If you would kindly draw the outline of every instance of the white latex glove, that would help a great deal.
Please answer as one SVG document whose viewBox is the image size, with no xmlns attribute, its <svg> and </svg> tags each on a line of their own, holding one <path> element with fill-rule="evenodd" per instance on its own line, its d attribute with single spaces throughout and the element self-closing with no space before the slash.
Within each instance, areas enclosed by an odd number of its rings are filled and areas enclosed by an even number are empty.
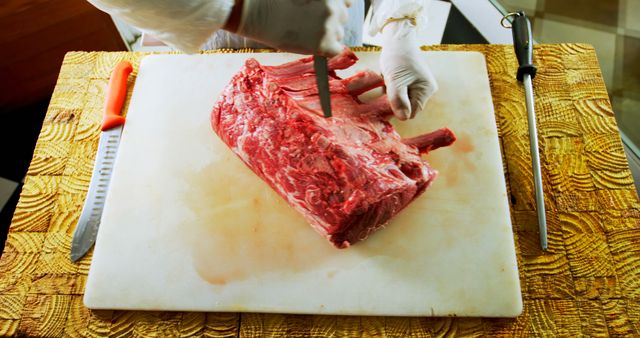
<svg viewBox="0 0 640 338">
<path fill-rule="evenodd" d="M 372 30 L 381 31 L 382 37 L 382 51 L 380 59 L 380 66 L 385 82 L 388 97 L 395 116 L 402 120 L 412 118 L 423 109 L 427 101 L 438 89 L 437 83 L 429 68 L 419 47 L 417 36 L 420 26 L 423 26 L 426 20 L 424 10 L 427 1 L 411 0 L 376 0 L 374 4 L 374 14 Z M 384 24 L 388 18 L 401 18 L 408 17 L 415 18 L 415 21 L 404 19 Z"/>
<path fill-rule="evenodd" d="M 436 81 L 424 60 L 424 54 L 421 54 L 416 38 L 416 31 L 411 27 L 407 27 L 407 22 L 396 22 L 387 25 L 382 33 L 384 37 L 380 59 L 380 66 L 385 82 L 388 97 L 395 116 L 402 120 L 415 117 L 416 113 L 422 110 L 428 100 L 438 89 Z"/>
<path fill-rule="evenodd" d="M 286 51 L 304 54 L 317 54 L 332 56 L 340 53 L 344 47 L 341 42 L 344 36 L 344 26 L 348 18 L 347 7 L 351 5 L 352 0 L 244 0 L 242 18 L 237 33 L 243 36 Z"/>
</svg>

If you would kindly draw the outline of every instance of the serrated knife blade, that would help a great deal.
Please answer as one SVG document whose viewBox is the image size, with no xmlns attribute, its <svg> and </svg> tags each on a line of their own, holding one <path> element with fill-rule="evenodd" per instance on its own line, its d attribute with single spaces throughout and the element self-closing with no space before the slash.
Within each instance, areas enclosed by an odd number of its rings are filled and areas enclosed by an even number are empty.
<svg viewBox="0 0 640 338">
<path fill-rule="evenodd" d="M 115 68 L 110 79 L 105 102 L 105 109 L 96 159 L 87 195 L 80 217 L 73 236 L 71 247 L 71 260 L 75 262 L 85 255 L 95 242 L 99 227 L 116 156 L 125 119 L 120 114 L 126 95 L 126 86 L 128 77 L 132 70 L 131 63 L 122 60 Z"/>
<path fill-rule="evenodd" d="M 122 126 L 106 131 L 101 134 L 94 168 L 86 200 L 73 237 L 71 249 L 71 258 L 74 262 L 83 257 L 95 242 L 100 222 L 113 167 L 122 130 Z"/>
</svg>

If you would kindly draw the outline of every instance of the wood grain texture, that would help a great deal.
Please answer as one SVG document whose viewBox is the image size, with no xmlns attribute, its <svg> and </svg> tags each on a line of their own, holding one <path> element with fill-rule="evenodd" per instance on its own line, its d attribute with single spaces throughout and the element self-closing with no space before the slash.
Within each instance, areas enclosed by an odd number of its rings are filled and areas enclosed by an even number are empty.
<svg viewBox="0 0 640 338">
<path fill-rule="evenodd" d="M 85 198 L 97 147 L 103 98 L 110 71 L 119 60 L 128 59 L 137 67 L 144 53 L 69 53 L 65 58 L 14 218 L 5 251 L 0 261 L 0 335 L 52 336 L 179 337 L 183 336 L 242 337 L 294 336 L 328 337 L 444 337 L 467 336 L 473 337 L 574 336 L 638 336 L 640 330 L 640 207 L 594 50 L 588 44 L 538 45 L 535 52 L 539 72 L 534 81 L 549 232 L 550 251 L 543 253 L 539 248 L 529 148 L 527 121 L 522 88 L 513 77 L 517 64 L 510 46 L 482 45 L 434 46 L 428 50 L 480 51 L 486 57 L 502 150 L 525 307 L 522 315 L 514 319 L 374 317 L 263 314 L 102 311 L 90 311 L 82 305 L 82 296 L 92 256 L 91 252 L 76 265 L 68 259 L 71 237 Z M 135 81 L 135 70 L 129 85 Z"/>
</svg>

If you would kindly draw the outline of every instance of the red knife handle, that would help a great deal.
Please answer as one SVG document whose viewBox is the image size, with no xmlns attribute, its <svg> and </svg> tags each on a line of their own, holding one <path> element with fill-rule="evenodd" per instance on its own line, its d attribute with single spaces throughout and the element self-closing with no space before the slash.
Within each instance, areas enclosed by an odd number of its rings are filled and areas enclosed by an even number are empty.
<svg viewBox="0 0 640 338">
<path fill-rule="evenodd" d="M 121 115 L 121 111 L 127 92 L 127 82 L 129 74 L 132 72 L 133 68 L 131 64 L 127 61 L 122 61 L 116 65 L 116 66 L 112 73 L 107 90 L 105 105 L 105 110 L 101 130 L 105 131 L 124 124 L 125 118 Z"/>
</svg>

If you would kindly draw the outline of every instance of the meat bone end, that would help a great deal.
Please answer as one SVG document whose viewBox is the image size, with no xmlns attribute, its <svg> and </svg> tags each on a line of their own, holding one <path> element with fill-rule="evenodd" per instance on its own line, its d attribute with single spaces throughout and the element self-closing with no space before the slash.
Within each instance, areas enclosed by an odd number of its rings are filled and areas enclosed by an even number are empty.
<svg viewBox="0 0 640 338">
<path fill-rule="evenodd" d="M 439 148 L 448 146 L 452 144 L 456 141 L 456 137 L 450 129 L 446 128 L 442 128 L 432 132 L 424 134 L 410 138 L 403 139 L 402 142 L 407 145 L 417 147 L 421 154 L 425 154 L 429 152 Z"/>
</svg>

